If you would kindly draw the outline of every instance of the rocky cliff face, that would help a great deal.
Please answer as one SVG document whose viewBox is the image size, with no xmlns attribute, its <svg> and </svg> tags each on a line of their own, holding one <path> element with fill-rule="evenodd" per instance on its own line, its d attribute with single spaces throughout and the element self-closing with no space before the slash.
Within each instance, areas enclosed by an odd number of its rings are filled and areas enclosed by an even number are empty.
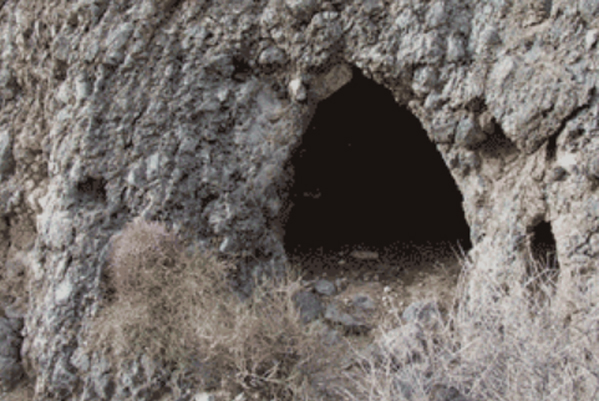
<svg viewBox="0 0 599 401">
<path fill-rule="evenodd" d="M 168 222 L 177 232 L 238 258 L 242 274 L 278 268 L 285 259 L 282 234 L 292 172 L 286 167 L 318 104 L 352 79 L 352 67 L 386 88 L 418 118 L 445 162 L 463 196 L 463 211 L 471 230 L 472 256 L 478 269 L 469 282 L 469 302 L 474 303 L 488 284 L 507 286 L 526 275 L 528 257 L 534 250 L 539 226 L 543 226 L 559 262 L 561 295 L 566 298 L 588 290 L 570 278 L 577 271 L 594 277 L 599 253 L 599 94 L 599 0 L 505 1 L 320 0 L 222 1 L 153 0 L 33 1 L 5 0 L 0 8 L 0 156 L 1 256 L 6 270 L 20 263 L 28 266 L 30 277 L 28 308 L 5 305 L 7 320 L 25 322 L 22 353 L 26 371 L 36 379 L 36 399 L 110 399 L 116 393 L 97 356 L 83 353 L 88 321 L 97 311 L 110 237 L 135 216 Z"/>
</svg>

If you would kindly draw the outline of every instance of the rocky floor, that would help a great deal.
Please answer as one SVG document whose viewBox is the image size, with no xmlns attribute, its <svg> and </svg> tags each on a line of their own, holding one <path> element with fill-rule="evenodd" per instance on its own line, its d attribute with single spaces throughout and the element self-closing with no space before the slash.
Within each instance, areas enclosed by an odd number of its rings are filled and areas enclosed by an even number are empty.
<svg viewBox="0 0 599 401">
<path fill-rule="evenodd" d="M 306 291 L 299 303 L 303 313 L 309 320 L 319 315 L 330 324 L 343 327 L 345 331 L 363 333 L 378 325 L 387 315 L 402 313 L 404 309 L 416 301 L 435 300 L 441 310 L 451 307 L 453 303 L 455 290 L 461 269 L 460 258 L 462 251 L 458 243 L 446 241 L 434 242 L 404 243 L 398 242 L 385 247 L 344 246 L 337 249 L 325 250 L 321 248 L 303 249 L 297 250 L 290 255 L 291 262 L 303 276 L 306 284 Z"/>
</svg>

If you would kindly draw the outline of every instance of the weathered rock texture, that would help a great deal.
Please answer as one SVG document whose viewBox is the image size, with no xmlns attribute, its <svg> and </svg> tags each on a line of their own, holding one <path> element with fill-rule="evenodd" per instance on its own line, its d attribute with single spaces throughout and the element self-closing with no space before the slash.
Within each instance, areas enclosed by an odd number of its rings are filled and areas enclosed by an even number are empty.
<svg viewBox="0 0 599 401">
<path fill-rule="evenodd" d="M 98 357 L 81 353 L 90 319 L 95 314 L 102 295 L 99 286 L 108 248 L 108 239 L 136 215 L 168 222 L 179 232 L 240 259 L 242 273 L 278 267 L 284 259 L 281 212 L 286 209 L 286 189 L 293 175 L 284 168 L 319 102 L 350 81 L 352 65 L 391 91 L 399 104 L 407 106 L 420 120 L 445 161 L 463 195 L 464 212 L 470 227 L 477 270 L 468 283 L 470 300 L 474 303 L 488 281 L 506 285 L 525 274 L 532 233 L 539 222 L 548 221 L 555 239 L 561 275 L 560 292 L 569 297 L 572 272 L 595 273 L 599 251 L 599 95 L 599 0 L 562 1 L 338 0 L 207 1 L 199 0 L 7 0 L 0 2 L 0 154 L 1 258 L 5 260 L 17 257 L 28 261 L 31 277 L 29 307 L 26 315 L 22 353 L 27 374 L 36 379 L 36 399 L 114 399 L 141 391 L 139 382 L 103 369 Z"/>
</svg>

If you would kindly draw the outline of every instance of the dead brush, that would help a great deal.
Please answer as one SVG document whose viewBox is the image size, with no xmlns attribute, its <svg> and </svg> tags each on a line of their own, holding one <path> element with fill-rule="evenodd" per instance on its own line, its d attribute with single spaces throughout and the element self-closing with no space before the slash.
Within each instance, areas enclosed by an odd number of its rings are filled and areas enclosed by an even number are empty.
<svg viewBox="0 0 599 401">
<path fill-rule="evenodd" d="M 528 277 L 519 282 L 511 283 L 510 292 L 488 276 L 484 295 L 487 299 L 465 308 L 464 282 L 458 287 L 456 308 L 447 314 L 444 325 L 434 336 L 426 335 L 416 338 L 425 350 L 418 361 L 400 366 L 394 363 L 396 349 L 383 349 L 383 357 L 377 360 L 368 359 L 363 363 L 364 369 L 358 379 L 360 391 L 353 396 L 354 400 L 390 401 L 394 400 L 434 400 L 457 399 L 466 401 L 481 400 L 512 400 L 516 401 L 551 400 L 597 400 L 599 396 L 599 340 L 597 318 L 599 311 L 596 298 L 578 296 L 576 300 L 579 313 L 567 324 L 557 312 L 562 300 L 556 296 L 557 272 L 544 270 L 546 266 L 533 261 Z M 464 260 L 464 274 L 476 272 L 471 263 Z M 590 288 L 589 279 L 581 277 L 572 278 L 585 283 Z M 439 398 L 438 394 L 454 394 L 449 398 Z"/>
<path fill-rule="evenodd" d="M 215 255 L 190 247 L 185 248 L 182 243 L 161 224 L 138 220 L 126 226 L 120 235 L 114 238 L 105 288 L 114 292 L 105 301 L 102 310 L 95 320 L 89 343 L 90 351 L 98 351 L 107 354 L 115 367 L 143 355 L 172 368 L 173 377 L 185 375 L 207 391 L 223 390 L 235 397 L 240 392 L 269 399 L 286 400 L 304 398 L 313 398 L 315 377 L 332 376 L 333 360 L 342 354 L 339 347 L 322 345 L 321 333 L 303 325 L 292 296 L 301 289 L 300 277 L 292 274 L 275 279 L 265 278 L 255 284 L 255 290 L 250 298 L 243 301 L 232 291 L 229 279 L 234 267 L 217 259 Z M 197 366 L 209 367 L 210 372 L 202 372 Z M 207 382 L 206 376 L 218 378 Z M 173 378 L 172 388 L 177 387 Z"/>
</svg>

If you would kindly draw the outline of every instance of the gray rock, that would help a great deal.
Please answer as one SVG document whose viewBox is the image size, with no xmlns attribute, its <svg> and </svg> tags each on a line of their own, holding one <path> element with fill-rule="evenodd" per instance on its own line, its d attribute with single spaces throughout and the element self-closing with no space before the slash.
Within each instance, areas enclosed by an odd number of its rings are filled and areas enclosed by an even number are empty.
<svg viewBox="0 0 599 401">
<path fill-rule="evenodd" d="M 301 20 L 308 20 L 313 15 L 319 3 L 315 0 L 285 0 L 285 4 L 294 17 Z"/>
<path fill-rule="evenodd" d="M 294 296 L 294 301 L 296 305 L 299 309 L 301 318 L 304 323 L 308 323 L 318 318 L 323 312 L 324 308 L 319 298 L 313 293 L 309 291 L 301 291 Z"/>
<path fill-rule="evenodd" d="M 332 304 L 327 305 L 326 310 L 324 315 L 324 319 L 335 325 L 340 325 L 344 331 L 349 333 L 358 334 L 364 333 L 370 330 L 372 328 L 360 320 L 349 314 L 341 311 L 334 303 L 330 303 Z"/>
<path fill-rule="evenodd" d="M 559 181 L 563 181 L 568 175 L 568 174 L 567 170 L 562 167 L 559 166 L 551 170 L 549 177 L 549 181 L 552 182 Z M 599 169 L 598 172 L 599 174 Z"/>
<path fill-rule="evenodd" d="M 427 330 L 434 330 L 440 328 L 442 323 L 442 317 L 435 301 L 418 301 L 409 305 L 402 314 L 402 317 L 406 322 L 420 325 Z"/>
<path fill-rule="evenodd" d="M 359 293 L 361 294 L 356 294 L 352 297 L 351 301 L 351 305 L 356 308 L 363 311 L 372 311 L 376 309 L 376 304 L 368 294 L 363 294 Z"/>
<path fill-rule="evenodd" d="M 334 295 L 336 293 L 336 289 L 334 283 L 324 279 L 319 279 L 321 280 L 317 280 L 314 284 L 314 290 L 321 295 L 330 296 Z"/>
<path fill-rule="evenodd" d="M 276 47 L 269 47 L 264 50 L 260 54 L 258 62 L 262 65 L 271 67 L 281 65 L 285 62 L 286 58 L 284 51 Z"/>
</svg>

